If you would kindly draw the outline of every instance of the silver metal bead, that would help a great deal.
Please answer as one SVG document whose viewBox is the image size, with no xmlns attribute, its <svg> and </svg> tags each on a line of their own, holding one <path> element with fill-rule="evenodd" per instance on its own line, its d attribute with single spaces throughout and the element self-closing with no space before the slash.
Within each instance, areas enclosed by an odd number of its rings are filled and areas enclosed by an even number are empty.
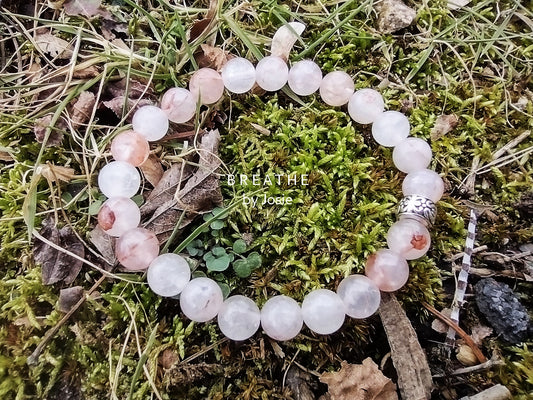
<svg viewBox="0 0 533 400">
<path fill-rule="evenodd" d="M 435 222 L 437 210 L 435 203 L 431 200 L 419 195 L 409 195 L 402 198 L 398 205 L 397 212 L 399 219 L 406 218 L 416 219 L 428 227 L 429 227 Z"/>
</svg>

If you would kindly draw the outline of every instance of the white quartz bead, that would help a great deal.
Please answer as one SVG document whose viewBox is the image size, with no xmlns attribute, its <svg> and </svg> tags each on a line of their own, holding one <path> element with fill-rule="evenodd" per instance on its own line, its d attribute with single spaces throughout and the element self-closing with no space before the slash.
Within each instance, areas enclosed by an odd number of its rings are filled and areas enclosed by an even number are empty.
<svg viewBox="0 0 533 400">
<path fill-rule="evenodd" d="M 283 295 L 279 295 L 271 298 L 265 303 L 261 311 L 261 324 L 266 334 L 273 339 L 282 341 L 289 340 L 298 335 L 303 325 L 303 318 L 301 309 L 297 302 L 293 299 Z"/>
<path fill-rule="evenodd" d="M 409 275 L 409 267 L 405 258 L 389 249 L 382 249 L 368 257 L 365 266 L 365 275 L 374 282 L 381 291 L 390 292 L 398 290 L 407 282 Z"/>
<path fill-rule="evenodd" d="M 253 65 L 248 59 L 237 57 L 227 61 L 221 71 L 222 79 L 226 88 L 231 92 L 239 94 L 245 93 L 251 89 L 255 83 L 256 79 L 256 71 Z"/>
<path fill-rule="evenodd" d="M 345 309 L 344 304 L 340 297 L 335 292 L 325 289 L 319 289 L 312 291 L 306 295 L 302 304 L 302 311 L 303 319 L 308 328 L 319 334 L 325 335 L 330 334 L 336 331 L 343 325 L 345 317 Z"/>
<path fill-rule="evenodd" d="M 161 108 L 154 106 L 148 105 L 140 108 L 134 114 L 132 121 L 134 131 L 144 136 L 149 141 L 157 141 L 165 136 L 169 127 L 169 121 L 167 116 Z"/>
<path fill-rule="evenodd" d="M 435 203 L 439 201 L 444 192 L 444 183 L 441 177 L 434 171 L 427 169 L 421 169 L 407 174 L 402 184 L 402 191 L 404 196 L 413 195 L 419 195 L 427 198 L 431 200 Z"/>
<path fill-rule="evenodd" d="M 431 162 L 432 152 L 430 145 L 425 140 L 418 138 L 409 137 L 404 140 L 394 147 L 393 154 L 393 161 L 396 167 L 401 171 L 407 173 L 422 169 L 426 169 Z"/>
<path fill-rule="evenodd" d="M 201 68 L 192 75 L 189 82 L 189 89 L 195 99 L 200 99 L 201 104 L 212 104 L 217 102 L 222 97 L 224 90 L 224 83 L 220 74 L 216 71 L 210 68 Z"/>
<path fill-rule="evenodd" d="M 394 147 L 408 137 L 410 129 L 410 125 L 406 116 L 400 112 L 396 111 L 386 111 L 376 117 L 372 126 L 372 134 L 377 143 L 386 147 Z"/>
<path fill-rule="evenodd" d="M 386 238 L 389 249 L 399 254 L 408 260 L 411 260 L 419 258 L 426 254 L 431 244 L 430 234 L 427 228 L 420 222 L 416 220 L 408 218 L 404 218 L 393 224 L 389 230 Z"/>
<path fill-rule="evenodd" d="M 126 269 L 137 271 L 146 269 L 150 264 L 159 254 L 159 243 L 157 237 L 152 231 L 139 227 L 130 230 L 120 236 L 116 242 L 115 253 L 118 260 Z"/>
<path fill-rule="evenodd" d="M 217 315 L 219 328 L 223 334 L 231 340 L 240 341 L 248 339 L 258 330 L 260 323 L 260 311 L 254 301 L 242 295 L 236 295 L 228 298 L 223 304 Z"/>
<path fill-rule="evenodd" d="M 120 236 L 129 230 L 136 228 L 139 224 L 141 219 L 140 210 L 136 203 L 129 198 L 125 197 L 113 197 L 104 202 L 98 213 L 98 223 L 104 232 L 111 236 L 118 237 Z"/>
<path fill-rule="evenodd" d="M 180 298 L 180 306 L 183 313 L 191 320 L 197 322 L 205 322 L 214 318 L 221 308 L 223 301 L 223 295 L 219 286 L 214 280 L 204 277 L 200 277 L 191 280 L 185 287 L 181 293 Z"/>
<path fill-rule="evenodd" d="M 302 60 L 293 65 L 288 74 L 288 85 L 295 94 L 303 96 L 309 95 L 315 92 L 319 89 L 322 79 L 322 73 L 319 66 L 311 60 Z"/>
<path fill-rule="evenodd" d="M 347 315 L 353 318 L 361 319 L 366 318 L 374 314 L 377 310 L 379 308 L 381 297 L 379 289 L 373 281 L 363 275 L 356 274 L 348 276 L 341 281 L 337 289 L 337 293 L 342 300 L 345 306 L 345 310 Z"/>
<path fill-rule="evenodd" d="M 348 108 L 349 115 L 355 122 L 363 124 L 371 124 L 377 117 L 383 113 L 384 109 L 384 100 L 380 93 L 373 89 L 365 88 L 356 91 L 349 99 Z"/>
<path fill-rule="evenodd" d="M 319 92 L 324 102 L 331 106 L 341 106 L 347 104 L 354 92 L 354 83 L 350 75 L 343 71 L 334 71 L 327 74 L 321 81 Z"/>
<path fill-rule="evenodd" d="M 147 281 L 152 291 L 161 296 L 168 297 L 176 296 L 181 293 L 190 280 L 191 274 L 189 265 L 183 257 L 173 253 L 168 253 L 157 256 L 150 264 L 147 273 Z"/>
<path fill-rule="evenodd" d="M 98 185 L 102 193 L 108 198 L 117 197 L 131 197 L 135 195 L 139 189 L 140 185 L 140 175 L 136 168 L 124 161 L 113 161 L 104 166 L 100 171 L 98 177 Z"/>
<path fill-rule="evenodd" d="M 170 121 L 177 123 L 184 123 L 192 119 L 196 113 L 197 101 L 195 97 L 189 90 L 182 88 L 172 88 L 167 90 L 163 96 L 161 102 L 161 108 L 165 113 Z"/>
<path fill-rule="evenodd" d="M 276 91 L 282 88 L 287 83 L 289 71 L 287 64 L 281 57 L 273 56 L 267 56 L 259 61 L 256 67 L 256 80 L 258 85 L 263 89 L 269 91 Z"/>
</svg>

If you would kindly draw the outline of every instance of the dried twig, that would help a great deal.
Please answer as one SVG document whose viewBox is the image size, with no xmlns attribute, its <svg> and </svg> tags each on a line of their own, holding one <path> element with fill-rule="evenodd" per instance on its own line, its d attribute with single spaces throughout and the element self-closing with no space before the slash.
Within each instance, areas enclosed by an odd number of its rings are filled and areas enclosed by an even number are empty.
<svg viewBox="0 0 533 400">
<path fill-rule="evenodd" d="M 438 318 L 444 322 L 460 336 L 472 350 L 477 359 L 482 363 L 488 361 L 481 351 L 470 336 L 452 320 L 437 310 L 432 306 L 424 302 L 421 304 Z"/>
<path fill-rule="evenodd" d="M 458 375 L 471 373 L 489 369 L 498 366 L 505 365 L 505 362 L 498 357 L 494 355 L 491 359 L 483 363 L 478 364 L 473 366 L 460 368 L 455 370 L 450 373 L 446 374 L 441 374 L 433 375 L 433 378 L 441 378 Z"/>
</svg>

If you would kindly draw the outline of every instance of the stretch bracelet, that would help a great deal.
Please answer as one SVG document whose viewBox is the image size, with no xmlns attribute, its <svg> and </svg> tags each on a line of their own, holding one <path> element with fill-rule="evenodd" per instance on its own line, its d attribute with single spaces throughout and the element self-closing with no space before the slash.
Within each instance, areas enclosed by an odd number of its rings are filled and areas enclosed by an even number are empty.
<svg viewBox="0 0 533 400">
<path fill-rule="evenodd" d="M 133 129 L 117 135 L 111 142 L 111 154 L 115 160 L 104 166 L 98 176 L 98 187 L 108 199 L 102 206 L 98 215 L 98 224 L 108 234 L 117 238 L 115 249 L 116 257 L 122 266 L 133 271 L 147 270 L 147 280 L 151 289 L 160 296 L 173 297 L 178 296 L 182 312 L 193 321 L 206 322 L 216 317 L 221 332 L 230 339 L 238 341 L 249 339 L 261 327 L 268 336 L 276 340 L 289 340 L 299 334 L 304 322 L 309 329 L 318 334 L 330 334 L 342 327 L 346 315 L 359 319 L 369 317 L 377 311 L 380 303 L 380 291 L 392 292 L 401 288 L 409 278 L 409 267 L 407 261 L 421 257 L 429 250 L 431 240 L 428 228 L 435 222 L 436 206 L 444 191 L 444 182 L 438 174 L 427 168 L 433 155 L 430 146 L 422 139 L 409 137 L 410 124 L 406 116 L 397 111 L 385 111 L 383 97 L 375 90 L 367 88 L 355 91 L 353 79 L 346 72 L 334 71 L 324 76 L 319 66 L 311 60 L 298 61 L 289 69 L 286 61 L 279 56 L 266 56 L 255 66 L 245 58 L 231 58 L 219 72 L 209 68 L 201 68 L 191 76 L 188 88 L 172 88 L 163 95 L 160 106 L 143 106 L 136 111 L 132 121 Z M 280 295 L 269 298 L 260 310 L 253 300 L 241 295 L 233 295 L 224 300 L 222 290 L 214 280 L 206 277 L 191 278 L 189 263 L 180 255 L 169 253 L 159 255 L 159 243 L 155 233 L 139 226 L 141 218 L 139 207 L 130 199 L 139 191 L 141 180 L 137 167 L 144 163 L 149 154 L 149 142 L 163 138 L 168 131 L 169 122 L 184 123 L 194 118 L 198 104 L 207 105 L 215 103 L 221 99 L 225 90 L 239 94 L 248 92 L 255 85 L 273 93 L 287 85 L 298 96 L 308 96 L 318 91 L 323 101 L 330 106 L 339 107 L 347 104 L 348 113 L 355 122 L 362 124 L 372 124 L 372 134 L 377 143 L 386 147 L 393 147 L 393 162 L 398 169 L 407 174 L 402 185 L 403 198 L 399 203 L 397 211 L 398 219 L 390 228 L 386 237 L 388 248 L 378 250 L 365 261 L 365 274 L 351 274 L 340 282 L 336 292 L 325 289 L 314 290 L 306 295 L 301 305 L 288 296 Z"/>
</svg>

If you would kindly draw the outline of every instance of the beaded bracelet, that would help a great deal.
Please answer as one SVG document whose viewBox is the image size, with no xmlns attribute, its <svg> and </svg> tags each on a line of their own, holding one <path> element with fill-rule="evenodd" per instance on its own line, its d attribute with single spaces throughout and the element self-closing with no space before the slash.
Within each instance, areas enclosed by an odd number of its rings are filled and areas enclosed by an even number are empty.
<svg viewBox="0 0 533 400">
<path fill-rule="evenodd" d="M 132 121 L 133 129 L 115 136 L 111 144 L 111 153 L 115 160 L 103 167 L 98 176 L 99 188 L 108 199 L 102 206 L 98 215 L 98 224 L 108 234 L 118 238 L 115 249 L 117 259 L 127 269 L 135 271 L 147 269 L 147 280 L 151 289 L 160 296 L 179 297 L 181 309 L 189 319 L 199 322 L 206 322 L 216 317 L 222 333 L 230 339 L 239 341 L 249 339 L 261 326 L 268 336 L 276 340 L 290 340 L 301 331 L 304 321 L 308 328 L 319 334 L 330 334 L 342 327 L 346 315 L 359 319 L 369 317 L 377 311 L 380 303 L 380 291 L 391 292 L 399 289 L 408 281 L 409 269 L 407 261 L 423 256 L 431 246 L 428 228 L 435 222 L 436 203 L 444 193 L 444 184 L 439 174 L 427 169 L 433 155 L 430 147 L 423 139 L 408 137 L 410 125 L 406 116 L 396 111 L 384 111 L 384 98 L 376 91 L 368 88 L 355 91 L 353 79 L 346 72 L 334 71 L 323 77 L 320 67 L 311 60 L 298 61 L 289 69 L 285 60 L 277 56 L 266 56 L 255 66 L 244 58 L 231 58 L 219 72 L 209 68 L 201 68 L 190 77 L 189 90 L 182 88 L 172 88 L 162 96 L 161 107 L 145 106 L 136 110 Z M 146 160 L 149 154 L 149 141 L 157 141 L 167 133 L 169 122 L 183 123 L 193 119 L 198 103 L 206 105 L 215 103 L 223 97 L 224 89 L 239 94 L 248 92 L 256 84 L 266 91 L 276 91 L 287 85 L 298 96 L 308 96 L 318 91 L 325 104 L 337 107 L 347 104 L 348 113 L 355 122 L 372 125 L 372 134 L 376 142 L 386 147 L 393 147 L 393 162 L 398 169 L 407 174 L 402 185 L 403 197 L 397 209 L 398 221 L 392 225 L 387 234 L 387 249 L 381 249 L 367 259 L 365 266 L 365 275 L 353 274 L 343 279 L 335 292 L 325 289 L 314 290 L 305 296 L 301 306 L 292 298 L 282 295 L 270 297 L 260 310 L 253 300 L 241 295 L 230 296 L 224 301 L 221 289 L 214 280 L 204 277 L 192 279 L 189 265 L 183 257 L 173 253 L 159 254 L 159 243 L 154 233 L 139 226 L 141 217 L 139 208 L 131 199 L 140 188 L 140 175 L 136 168 Z"/>
</svg>

